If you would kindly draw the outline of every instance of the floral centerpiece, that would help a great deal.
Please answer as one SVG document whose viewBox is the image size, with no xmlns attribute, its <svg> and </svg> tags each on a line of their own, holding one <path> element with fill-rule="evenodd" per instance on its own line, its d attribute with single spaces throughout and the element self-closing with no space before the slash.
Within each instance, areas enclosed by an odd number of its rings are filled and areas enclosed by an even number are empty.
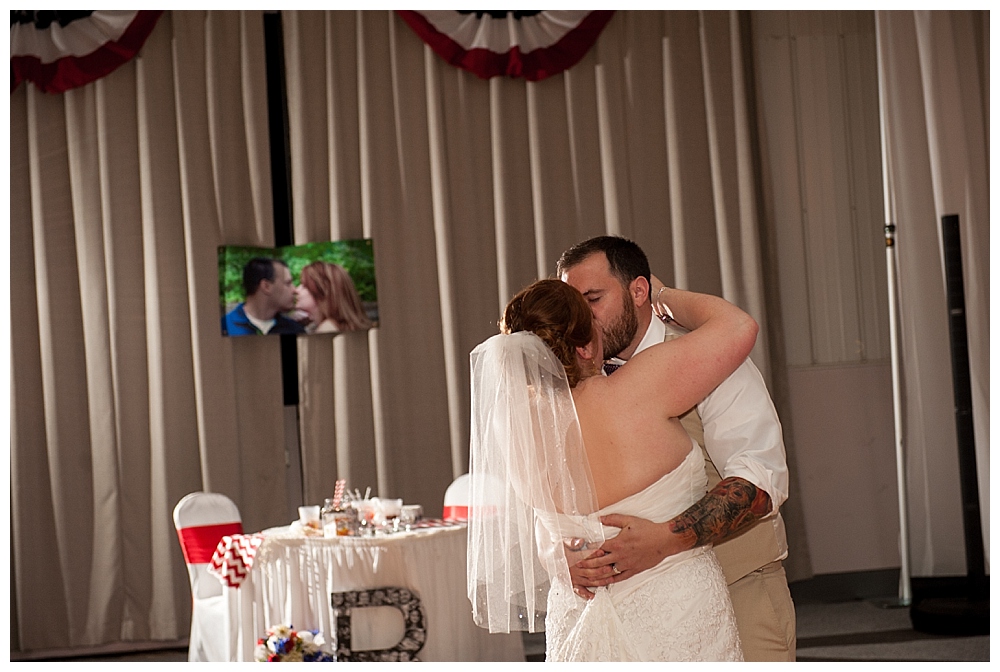
<svg viewBox="0 0 1000 672">
<path fill-rule="evenodd" d="M 323 635 L 315 630 L 308 630 L 296 631 L 290 626 L 280 625 L 271 627 L 264 638 L 259 638 L 253 655 L 256 662 L 330 662 L 334 660 L 327 648 Z"/>
</svg>

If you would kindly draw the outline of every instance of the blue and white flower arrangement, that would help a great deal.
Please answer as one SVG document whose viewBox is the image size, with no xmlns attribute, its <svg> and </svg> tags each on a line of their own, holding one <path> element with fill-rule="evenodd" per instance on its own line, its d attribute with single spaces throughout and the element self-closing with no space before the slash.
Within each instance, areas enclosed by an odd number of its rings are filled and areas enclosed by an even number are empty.
<svg viewBox="0 0 1000 672">
<path fill-rule="evenodd" d="M 316 630 L 307 630 L 295 631 L 292 626 L 280 625 L 270 627 L 265 637 L 258 639 L 254 654 L 254 661 L 259 662 L 333 662 L 333 657 L 322 634 Z"/>
</svg>

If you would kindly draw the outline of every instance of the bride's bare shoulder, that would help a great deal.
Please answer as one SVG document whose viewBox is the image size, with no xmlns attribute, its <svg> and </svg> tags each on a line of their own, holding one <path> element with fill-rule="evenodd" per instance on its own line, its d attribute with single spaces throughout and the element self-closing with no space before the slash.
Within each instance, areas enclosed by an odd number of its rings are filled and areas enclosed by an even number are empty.
<svg viewBox="0 0 1000 672">
<path fill-rule="evenodd" d="M 574 397 L 578 406 L 582 404 L 602 407 L 619 406 L 623 403 L 627 404 L 630 396 L 639 394 L 634 385 L 630 385 L 629 380 L 631 376 L 627 375 L 618 377 L 620 372 L 616 372 L 614 376 L 596 375 L 582 380 L 574 389 Z M 625 371 L 626 367 L 620 370 Z"/>
</svg>

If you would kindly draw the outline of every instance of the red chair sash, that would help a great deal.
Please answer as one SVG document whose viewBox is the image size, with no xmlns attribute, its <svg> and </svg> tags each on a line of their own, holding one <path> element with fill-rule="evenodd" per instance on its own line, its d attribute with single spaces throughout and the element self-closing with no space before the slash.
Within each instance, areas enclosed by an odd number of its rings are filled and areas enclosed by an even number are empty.
<svg viewBox="0 0 1000 672">
<path fill-rule="evenodd" d="M 446 505 L 443 508 L 443 513 L 442 518 L 445 520 L 451 520 L 468 521 L 468 506 Z"/>
<path fill-rule="evenodd" d="M 186 564 L 201 564 L 211 562 L 213 556 L 222 537 L 228 535 L 242 534 L 242 522 L 234 522 L 212 525 L 188 527 L 177 530 Z"/>
</svg>

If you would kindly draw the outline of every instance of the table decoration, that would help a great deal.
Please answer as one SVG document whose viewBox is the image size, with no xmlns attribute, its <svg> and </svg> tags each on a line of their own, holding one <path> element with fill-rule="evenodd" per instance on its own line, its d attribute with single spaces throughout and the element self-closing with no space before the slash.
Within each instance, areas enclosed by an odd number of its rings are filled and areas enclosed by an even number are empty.
<svg viewBox="0 0 1000 672">
<path fill-rule="evenodd" d="M 291 625 L 277 625 L 268 629 L 266 636 L 258 640 L 254 653 L 254 661 L 259 662 L 333 662 L 333 657 L 322 634 L 317 630 L 309 630 L 295 631 Z"/>
<path fill-rule="evenodd" d="M 401 507 L 399 518 L 400 523 L 405 531 L 409 531 L 423 518 L 423 508 L 419 505 L 405 505 Z"/>
<path fill-rule="evenodd" d="M 416 654 L 425 646 L 427 639 L 426 613 L 421 600 L 415 592 L 405 588 L 388 586 L 382 588 L 336 592 L 332 594 L 332 606 L 336 614 L 337 634 L 337 646 L 336 657 L 338 662 L 384 662 L 417 661 Z M 401 639 L 391 648 L 353 651 L 351 612 L 355 609 L 389 606 L 396 608 L 402 613 L 405 631 Z"/>
<path fill-rule="evenodd" d="M 333 498 L 327 498 L 320 513 L 324 537 L 348 536 L 353 535 L 358 524 L 357 511 L 344 503 L 344 493 L 345 479 L 340 479 L 336 481 L 334 494 Z"/>
<path fill-rule="evenodd" d="M 218 578 L 224 586 L 239 587 L 252 567 L 257 551 L 264 539 L 263 535 L 258 533 L 249 535 L 242 534 L 226 535 L 222 537 L 209 563 L 207 571 Z"/>
<path fill-rule="evenodd" d="M 431 518 L 421 518 L 415 523 L 411 525 L 411 529 L 418 530 L 436 528 L 444 528 L 465 527 L 468 525 L 463 521 L 454 521 Z"/>
</svg>

